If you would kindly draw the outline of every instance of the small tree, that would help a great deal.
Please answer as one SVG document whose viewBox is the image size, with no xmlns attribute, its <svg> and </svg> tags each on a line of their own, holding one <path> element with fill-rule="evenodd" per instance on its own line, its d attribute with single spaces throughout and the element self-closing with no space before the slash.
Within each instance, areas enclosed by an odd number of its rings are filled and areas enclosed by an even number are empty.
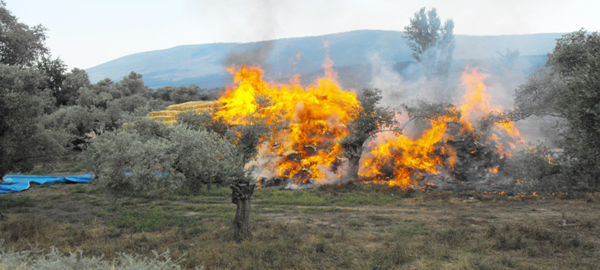
<svg viewBox="0 0 600 270">
<path fill-rule="evenodd" d="M 260 139 L 258 135 L 269 128 L 260 128 L 262 125 L 251 125 L 239 126 L 223 135 L 207 129 L 202 123 L 211 126 L 201 118 L 193 129 L 186 124 L 179 124 L 172 127 L 147 119 L 139 119 L 125 126 L 123 130 L 105 133 L 97 137 L 86 151 L 88 158 L 93 165 L 93 171 L 97 178 L 95 183 L 111 194 L 120 195 L 136 195 L 157 190 L 163 188 L 167 189 L 184 188 L 194 195 L 199 194 L 203 185 L 229 185 L 232 189 L 232 202 L 238 205 L 234 225 L 236 240 L 241 241 L 252 237 L 249 227 L 249 219 L 251 207 L 250 200 L 255 187 L 250 181 L 244 168 L 245 162 L 256 152 L 255 147 Z M 190 114 L 186 116 L 193 123 L 194 115 Z"/>
<path fill-rule="evenodd" d="M 344 155 L 349 161 L 349 165 L 346 176 L 348 181 L 358 181 L 359 162 L 362 155 L 363 147 L 364 143 L 384 127 L 394 127 L 397 123 L 394 118 L 394 112 L 387 108 L 377 107 L 377 104 L 382 100 L 381 90 L 368 88 L 363 90 L 362 94 L 359 98 L 361 106 L 356 118 L 348 125 L 349 134 L 339 142 L 344 151 Z"/>
<path fill-rule="evenodd" d="M 410 18 L 410 25 L 405 27 L 404 38 L 409 46 L 413 51 L 413 58 L 423 65 L 426 76 L 430 79 L 441 76 L 444 77 L 448 76 L 449 69 L 452 62 L 452 55 L 455 46 L 453 32 L 454 24 L 452 19 L 448 20 L 442 25 L 435 8 L 428 11 L 424 7 L 414 14 L 414 18 Z"/>
</svg>

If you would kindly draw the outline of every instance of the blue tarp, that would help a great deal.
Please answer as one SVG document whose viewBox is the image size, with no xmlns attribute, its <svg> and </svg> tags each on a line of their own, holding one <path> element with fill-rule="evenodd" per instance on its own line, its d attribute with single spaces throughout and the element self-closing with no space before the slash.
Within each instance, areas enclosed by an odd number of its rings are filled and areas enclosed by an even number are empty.
<svg viewBox="0 0 600 270">
<path fill-rule="evenodd" d="M 45 184 L 52 184 L 69 182 L 82 183 L 92 183 L 92 174 L 85 174 L 87 175 L 65 176 L 48 176 L 26 175 L 4 175 L 3 182 L 0 186 L 0 193 L 4 193 L 17 192 L 25 190 L 29 187 L 30 183 Z"/>
</svg>

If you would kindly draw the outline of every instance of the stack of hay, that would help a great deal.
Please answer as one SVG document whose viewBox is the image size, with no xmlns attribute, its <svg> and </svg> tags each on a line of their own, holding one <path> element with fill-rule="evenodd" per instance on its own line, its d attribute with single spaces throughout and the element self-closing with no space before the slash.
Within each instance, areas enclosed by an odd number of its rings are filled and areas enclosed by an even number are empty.
<svg viewBox="0 0 600 270">
<path fill-rule="evenodd" d="M 193 101 L 190 102 L 168 106 L 165 111 L 157 111 L 149 113 L 148 118 L 163 122 L 168 124 L 172 124 L 176 123 L 178 115 L 182 112 L 187 111 L 194 111 L 199 113 L 204 112 L 210 112 L 220 105 L 217 101 Z"/>
</svg>

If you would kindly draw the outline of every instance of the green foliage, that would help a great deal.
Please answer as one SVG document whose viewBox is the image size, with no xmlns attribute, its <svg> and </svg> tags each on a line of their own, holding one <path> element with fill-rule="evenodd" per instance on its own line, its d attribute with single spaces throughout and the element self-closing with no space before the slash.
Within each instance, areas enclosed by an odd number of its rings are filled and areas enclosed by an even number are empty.
<svg viewBox="0 0 600 270">
<path fill-rule="evenodd" d="M 581 63 L 575 67 L 567 82 L 567 86 L 559 90 L 559 96 L 555 103 L 561 116 L 567 121 L 561 133 L 562 140 L 559 144 L 569 158 L 568 162 L 569 168 L 566 174 L 574 183 L 588 190 L 600 190 L 600 168 L 597 161 L 600 154 L 600 90 L 600 46 L 600 42 L 594 44 L 596 52 L 585 55 Z M 600 41 L 600 37 L 596 34 L 598 41 Z"/>
<path fill-rule="evenodd" d="M 546 66 L 552 67 L 553 70 L 562 75 L 568 77 L 580 74 L 580 71 L 576 70 L 579 67 L 585 66 L 589 63 L 595 61 L 593 56 L 600 54 L 600 34 L 597 32 L 587 33 L 586 30 L 582 29 L 565 35 L 562 38 L 558 39 L 555 47 L 552 52 L 548 56 Z"/>
<path fill-rule="evenodd" d="M 236 135 L 233 139 L 237 147 L 238 151 L 242 156 L 244 163 L 245 163 L 251 159 L 257 154 L 258 150 L 258 146 L 264 138 L 270 134 L 271 130 L 270 126 L 264 122 L 260 121 L 254 121 L 244 125 L 239 125 L 235 127 L 234 132 Z"/>
<path fill-rule="evenodd" d="M 0 175 L 2 176 L 8 171 L 30 171 L 33 167 L 33 160 L 50 159 L 61 154 L 68 140 L 63 133 L 55 131 L 46 131 L 41 124 L 41 118 L 47 103 L 45 92 L 40 90 L 40 86 L 44 84 L 44 78 L 40 73 L 33 69 L 8 66 L 0 63 Z"/>
<path fill-rule="evenodd" d="M 66 104 L 69 99 L 68 93 L 61 91 L 63 82 L 66 78 L 66 73 L 67 67 L 65 63 L 59 58 L 52 60 L 50 57 L 42 56 L 40 60 L 37 65 L 37 67 L 40 71 L 46 75 L 46 87 L 50 89 L 56 99 L 56 105 L 58 106 Z"/>
<path fill-rule="evenodd" d="M 405 27 L 404 38 L 413 52 L 413 57 L 424 66 L 426 75 L 429 79 L 440 76 L 447 76 L 451 65 L 453 51 L 455 46 L 453 32 L 454 25 L 453 20 L 447 20 L 442 26 L 441 20 L 438 16 L 435 7 L 426 12 L 426 8 L 424 7 L 417 12 L 415 12 L 414 17 L 410 19 L 410 25 Z"/>
<path fill-rule="evenodd" d="M 161 138 L 168 138 L 170 134 L 173 130 L 165 123 L 146 118 L 139 118 L 134 121 L 123 126 L 123 129 L 132 133 L 136 133 L 140 135 L 144 140 L 150 140 L 156 137 Z"/>
<path fill-rule="evenodd" d="M 565 87 L 565 79 L 547 66 L 538 68 L 533 74 L 530 74 L 526 82 L 518 87 L 515 91 L 515 111 L 511 113 L 511 118 L 515 121 L 526 118 L 532 115 L 541 116 L 560 116 L 558 113 L 555 102 L 558 97 L 559 90 Z"/>
<path fill-rule="evenodd" d="M 244 164 L 235 146 L 215 133 L 204 130 L 193 130 L 184 125 L 177 125 L 172 128 L 168 128 L 163 124 L 152 121 L 140 119 L 121 131 L 108 132 L 98 137 L 87 150 L 89 160 L 93 165 L 93 171 L 97 178 L 96 183 L 106 190 L 114 194 L 122 194 L 130 192 L 136 195 L 163 188 L 172 190 L 183 187 L 187 189 L 193 194 L 198 194 L 202 186 L 208 184 L 227 184 L 244 177 Z"/>
<path fill-rule="evenodd" d="M 59 104 L 66 105 L 74 105 L 78 97 L 78 90 L 83 87 L 88 87 L 90 84 L 89 76 L 85 70 L 77 68 L 73 68 L 70 72 L 65 75 L 65 79 L 62 81 L 62 85 L 60 95 L 65 97 L 61 99 L 57 98 L 57 101 L 60 100 L 65 103 L 58 102 Z"/>
<path fill-rule="evenodd" d="M 177 158 L 173 164 L 174 168 L 185 176 L 185 187 L 189 189 L 192 194 L 198 194 L 202 185 L 207 184 L 218 184 L 225 185 L 239 180 L 244 178 L 244 165 L 243 158 L 238 151 L 235 145 L 225 140 L 216 133 L 203 130 L 199 131 L 195 131 L 181 125 L 175 127 L 173 133 L 168 137 L 172 145 L 171 151 L 177 154 Z"/>
<path fill-rule="evenodd" d="M 0 208 L 5 209 L 17 207 L 33 207 L 37 205 L 37 201 L 29 196 L 25 195 L 26 196 L 18 196 L 10 197 L 4 196 L 0 202 Z"/>
<path fill-rule="evenodd" d="M 0 1 L 0 63 L 7 65 L 22 66 L 33 66 L 38 58 L 48 52 L 48 50 L 45 45 L 46 33 L 46 29 L 40 25 L 30 27 L 25 24 L 18 22 L 18 19 L 7 10 L 5 1 Z"/>
<path fill-rule="evenodd" d="M 151 97 L 154 92 L 145 85 L 142 79 L 144 75 L 132 71 L 128 76 L 123 78 L 120 82 L 116 84 L 116 88 L 120 90 L 124 97 L 125 96 L 140 95 L 147 98 Z"/>
<path fill-rule="evenodd" d="M 97 129 L 97 125 L 95 117 L 94 110 L 89 109 L 76 105 L 74 106 L 63 106 L 51 114 L 43 116 L 43 122 L 46 129 L 55 130 L 64 130 L 67 132 L 76 136 L 81 136 L 92 131 L 93 129 Z"/>
<path fill-rule="evenodd" d="M 597 158 L 600 152 L 600 94 L 598 90 L 600 86 L 600 36 L 599 32 L 589 33 L 582 29 L 565 35 L 559 39 L 552 53 L 548 55 L 546 66 L 530 77 L 527 83 L 517 88 L 515 101 L 517 109 L 515 113 L 517 119 L 526 117 L 530 115 L 550 115 L 559 117 L 560 124 L 557 128 L 561 134 L 558 144 L 564 151 L 560 156 L 562 161 L 561 176 L 571 188 L 579 188 L 589 190 L 598 190 L 600 186 L 600 168 L 597 164 Z M 543 170 L 539 173 L 544 174 Z"/>
<path fill-rule="evenodd" d="M 382 100 L 381 90 L 368 88 L 359 95 L 360 108 L 356 117 L 348 126 L 348 135 L 339 142 L 344 151 L 344 155 L 350 160 L 350 168 L 347 176 L 349 180 L 354 181 L 358 180 L 358 163 L 362 154 L 364 143 L 376 133 L 386 127 L 393 128 L 398 124 L 394 117 L 394 112 L 388 108 L 377 107 L 377 104 Z"/>
<path fill-rule="evenodd" d="M 171 101 L 175 103 L 183 103 L 191 101 L 208 100 L 208 96 L 201 91 L 200 87 L 194 84 L 190 84 L 188 87 L 184 86 L 175 87 L 171 86 L 167 86 L 157 89 L 153 94 L 154 99 L 160 99 L 166 101 Z"/>
<path fill-rule="evenodd" d="M 124 131 L 116 131 L 114 132 L 107 132 L 97 137 L 86 151 L 87 157 L 93 168 L 93 172 L 96 178 L 94 183 L 110 193 L 118 195 L 131 194 L 139 194 L 161 188 L 177 188 L 183 181 L 183 176 L 175 171 L 171 165 L 175 162 L 176 154 L 169 151 L 171 146 L 168 140 L 161 138 L 150 140 L 142 140 L 141 134 Z"/>
<path fill-rule="evenodd" d="M 148 211 L 130 211 L 123 213 L 123 215 L 110 222 L 118 228 L 126 228 L 130 229 L 134 232 L 152 232 L 159 231 L 176 226 L 181 227 L 191 227 L 198 224 L 195 218 L 187 216 L 183 216 L 179 214 L 162 210 L 163 211 L 152 210 Z"/>
<path fill-rule="evenodd" d="M 215 119 L 213 117 L 209 112 L 198 113 L 194 111 L 187 111 L 179 114 L 177 119 L 178 123 L 187 125 L 190 128 L 196 130 L 204 129 L 208 131 L 211 131 L 223 136 L 229 131 L 229 126 L 222 117 Z"/>
<path fill-rule="evenodd" d="M 148 98 L 144 97 L 139 94 L 133 94 L 135 95 L 126 96 L 119 99 L 116 99 L 110 102 L 109 106 L 115 106 L 121 111 L 129 113 L 134 113 L 138 109 L 148 106 Z M 143 115 L 146 115 L 149 111 L 146 109 Z"/>
<path fill-rule="evenodd" d="M 567 183 L 564 183 L 560 176 L 562 166 L 559 163 L 558 154 L 552 151 L 547 147 L 542 144 L 534 146 L 530 146 L 516 153 L 513 158 L 508 160 L 506 165 L 505 170 L 511 174 L 515 180 L 517 187 L 527 192 L 537 191 L 538 192 L 542 191 L 553 192 L 557 192 L 568 188 Z"/>
</svg>

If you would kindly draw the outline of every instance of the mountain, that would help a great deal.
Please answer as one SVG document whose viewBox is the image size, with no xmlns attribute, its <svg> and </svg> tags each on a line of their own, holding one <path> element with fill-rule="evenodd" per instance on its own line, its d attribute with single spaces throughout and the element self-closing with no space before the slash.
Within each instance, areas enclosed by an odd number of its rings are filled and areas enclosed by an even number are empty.
<svg viewBox="0 0 600 270">
<path fill-rule="evenodd" d="M 196 84 L 204 89 L 217 87 L 231 84 L 231 75 L 224 69 L 234 64 L 256 64 L 263 68 L 266 78 L 280 81 L 295 75 L 315 74 L 321 71 L 326 52 L 324 42 L 328 43 L 330 50 L 330 57 L 334 62 L 335 70 L 345 70 L 349 78 L 356 76 L 356 72 L 367 72 L 374 61 L 384 61 L 393 65 L 400 66 L 412 61 L 412 52 L 402 37 L 403 33 L 398 31 L 366 30 L 355 31 L 319 36 L 293 38 L 247 43 L 219 43 L 179 46 L 168 49 L 131 54 L 85 70 L 93 83 L 107 77 L 117 82 L 132 71 L 143 74 L 145 83 L 153 89 L 169 85 L 174 86 Z M 497 58 L 508 49 L 520 51 L 520 57 L 541 63 L 545 62 L 545 55 L 553 50 L 557 38 L 561 37 L 562 33 L 492 36 L 477 36 L 455 35 L 456 46 L 454 54 L 455 63 L 465 63 L 469 61 Z"/>
</svg>

